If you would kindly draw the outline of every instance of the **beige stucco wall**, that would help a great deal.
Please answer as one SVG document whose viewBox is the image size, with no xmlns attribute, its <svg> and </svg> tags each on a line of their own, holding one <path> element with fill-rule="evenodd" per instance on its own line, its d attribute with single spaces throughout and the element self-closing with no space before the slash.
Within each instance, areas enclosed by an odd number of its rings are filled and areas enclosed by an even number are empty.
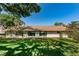
<svg viewBox="0 0 79 59">
<path fill-rule="evenodd" d="M 8 34 L 4 37 L 9 38 L 15 38 L 17 36 L 14 34 Z"/>
<path fill-rule="evenodd" d="M 23 34 L 23 36 L 18 36 L 14 34 L 10 34 L 6 35 L 6 38 L 33 38 L 31 37 L 38 38 L 45 38 L 43 37 L 52 38 L 59 38 L 60 36 L 60 34 L 56 32 L 47 32 L 47 35 L 45 36 L 39 36 L 39 33 L 36 33 L 35 36 L 28 36 L 27 32 L 26 34 Z M 63 38 L 68 38 L 68 35 L 64 33 L 62 35 Z"/>
<path fill-rule="evenodd" d="M 0 25 L 0 34 L 4 34 L 5 32 L 3 26 Z"/>
<path fill-rule="evenodd" d="M 56 32 L 48 32 L 47 35 L 47 37 L 52 38 L 56 37 L 57 38 L 61 37 L 60 36 L 60 34 Z M 69 36 L 67 34 L 63 33 L 62 36 L 63 38 L 67 38 Z"/>
<path fill-rule="evenodd" d="M 68 38 L 68 35 L 66 34 L 61 35 L 64 37 L 62 38 Z"/>
<path fill-rule="evenodd" d="M 48 37 L 52 38 L 53 37 L 60 37 L 59 34 L 55 34 L 51 33 L 53 34 L 48 33 L 47 36 Z"/>
<path fill-rule="evenodd" d="M 47 34 L 47 37 L 51 38 L 54 37 L 58 37 L 56 38 L 60 37 L 60 34 L 55 34 L 51 33 L 53 34 Z M 68 38 L 68 35 L 66 34 L 62 34 L 63 39 L 64 38 Z"/>
</svg>

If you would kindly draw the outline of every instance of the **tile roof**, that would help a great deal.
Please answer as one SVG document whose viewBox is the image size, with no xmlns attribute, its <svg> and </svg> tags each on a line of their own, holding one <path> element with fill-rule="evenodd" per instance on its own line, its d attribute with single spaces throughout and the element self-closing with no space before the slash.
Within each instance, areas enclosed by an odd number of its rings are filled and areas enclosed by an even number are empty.
<svg viewBox="0 0 79 59">
<path fill-rule="evenodd" d="M 25 31 L 66 31 L 66 27 L 62 26 L 25 26 L 20 28 L 22 29 L 20 30 Z M 18 31 L 18 29 L 13 28 L 11 29 L 6 29 L 6 31 Z"/>
</svg>

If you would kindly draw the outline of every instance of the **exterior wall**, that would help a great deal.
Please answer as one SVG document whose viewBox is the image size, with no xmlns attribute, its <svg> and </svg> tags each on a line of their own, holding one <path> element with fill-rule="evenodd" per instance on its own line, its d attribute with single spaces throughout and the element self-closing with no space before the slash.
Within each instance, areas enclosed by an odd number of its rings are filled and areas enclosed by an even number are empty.
<svg viewBox="0 0 79 59">
<path fill-rule="evenodd" d="M 48 32 L 47 35 L 48 38 L 59 38 L 60 37 L 60 33 L 54 32 Z M 68 35 L 64 33 L 62 35 L 63 38 L 68 38 Z"/>
<path fill-rule="evenodd" d="M 4 27 L 0 25 L 0 37 L 5 37 L 5 34 Z"/>
<path fill-rule="evenodd" d="M 61 36 L 56 32 L 47 32 L 47 37 L 51 38 L 56 37 L 57 38 Z"/>
<path fill-rule="evenodd" d="M 8 34 L 7 33 L 6 38 L 15 38 L 17 36 L 14 34 Z"/>
<path fill-rule="evenodd" d="M 5 33 L 4 30 L 3 26 L 0 25 L 0 34 L 4 34 Z"/>
<path fill-rule="evenodd" d="M 27 36 L 27 34 L 23 34 L 23 38 L 26 38 Z"/>
<path fill-rule="evenodd" d="M 66 34 L 61 35 L 64 37 L 62 38 L 68 38 L 68 35 Z"/>
<path fill-rule="evenodd" d="M 47 37 L 51 38 L 54 37 L 58 37 L 56 38 L 60 37 L 59 34 L 52 34 L 54 33 L 50 34 L 48 32 Z"/>
<path fill-rule="evenodd" d="M 15 33 L 10 33 L 5 36 L 7 38 L 59 38 L 60 36 L 60 34 L 56 32 L 47 32 L 47 35 L 45 36 L 41 36 L 40 37 L 39 32 L 35 32 L 35 36 L 28 36 L 27 32 L 26 32 L 22 35 L 24 36 L 13 34 Z M 68 36 L 69 35 L 65 34 L 65 32 L 63 32 L 62 37 L 64 38 L 68 38 Z"/>
</svg>

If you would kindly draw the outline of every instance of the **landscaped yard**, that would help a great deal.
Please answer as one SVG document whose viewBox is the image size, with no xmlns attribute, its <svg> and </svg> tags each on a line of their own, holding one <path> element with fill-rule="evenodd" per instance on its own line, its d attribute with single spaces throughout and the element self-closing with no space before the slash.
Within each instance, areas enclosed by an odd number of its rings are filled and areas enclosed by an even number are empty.
<svg viewBox="0 0 79 59">
<path fill-rule="evenodd" d="M 1 39 L 0 42 L 0 55 L 13 56 L 30 56 L 34 55 L 34 56 L 38 55 L 39 57 L 40 55 L 43 56 L 41 55 L 48 56 L 71 56 L 69 55 L 74 56 L 76 56 L 74 55 L 79 56 L 79 42 L 75 40 L 69 39 L 60 39 L 62 40 L 56 39 L 26 39 L 22 40 L 21 38 L 21 40 L 17 39 L 19 40 L 11 39 L 12 40 L 7 39 L 3 40 L 5 39 Z"/>
</svg>

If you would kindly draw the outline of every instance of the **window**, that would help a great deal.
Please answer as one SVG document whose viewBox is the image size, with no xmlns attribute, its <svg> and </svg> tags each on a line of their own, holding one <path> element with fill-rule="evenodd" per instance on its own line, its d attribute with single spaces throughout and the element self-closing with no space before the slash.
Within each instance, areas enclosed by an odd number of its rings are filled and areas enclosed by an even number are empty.
<svg viewBox="0 0 79 59">
<path fill-rule="evenodd" d="M 35 36 L 35 32 L 30 32 L 29 30 L 28 35 L 29 36 Z"/>
<path fill-rule="evenodd" d="M 46 36 L 47 34 L 47 32 L 40 32 L 39 35 L 42 36 Z"/>
</svg>

